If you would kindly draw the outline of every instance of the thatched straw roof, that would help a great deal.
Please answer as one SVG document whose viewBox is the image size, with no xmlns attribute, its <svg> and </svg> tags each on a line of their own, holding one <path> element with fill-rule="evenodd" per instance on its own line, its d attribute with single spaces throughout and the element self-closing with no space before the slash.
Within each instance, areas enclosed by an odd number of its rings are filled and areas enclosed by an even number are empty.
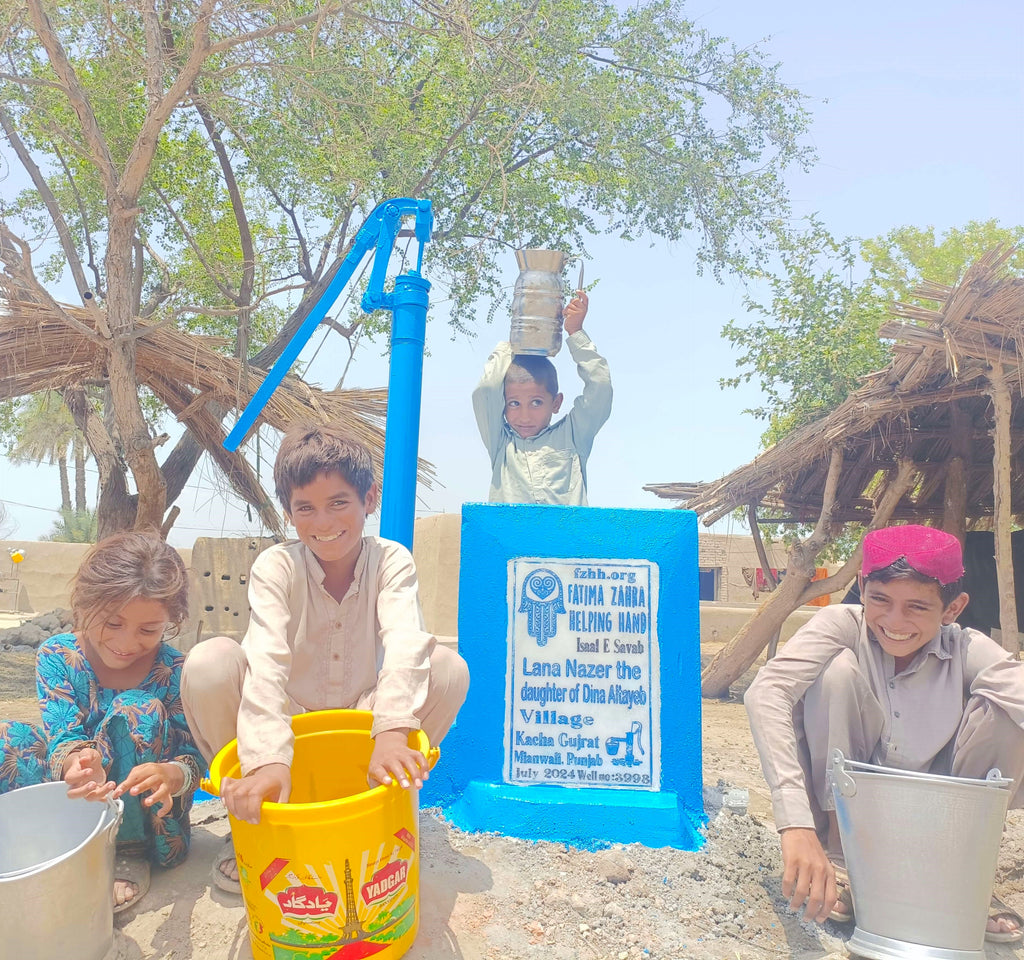
<svg viewBox="0 0 1024 960">
<path fill-rule="evenodd" d="M 967 519 L 983 518 L 993 513 L 993 468 L 992 409 L 988 394 L 990 371 L 1002 365 L 1012 398 L 1012 513 L 1024 515 L 1024 405 L 1020 404 L 1024 379 L 1024 280 L 1006 278 L 1004 267 L 1013 250 L 995 250 L 979 259 L 955 287 L 926 282 L 914 295 L 937 303 L 936 310 L 898 304 L 892 312 L 902 319 L 884 324 L 879 336 L 894 340 L 893 359 L 887 368 L 864 378 L 864 384 L 826 417 L 801 427 L 745 465 L 714 482 L 650 484 L 643 488 L 697 512 L 708 526 L 738 508 L 757 503 L 762 518 L 813 522 L 819 517 L 831 450 L 841 443 L 845 457 L 833 517 L 835 521 L 870 521 L 875 503 L 895 476 L 898 460 L 910 458 L 919 472 L 910 492 L 901 498 L 891 519 L 896 522 L 941 520 L 947 467 L 954 447 L 966 452 Z"/>
<path fill-rule="evenodd" d="M 150 389 L 191 432 L 224 472 L 240 495 L 259 509 L 265 520 L 276 513 L 244 455 L 224 450 L 225 427 L 205 406 L 211 400 L 225 408 L 241 409 L 263 381 L 263 373 L 215 350 L 222 341 L 186 334 L 173 325 L 148 325 L 138 320 L 136 335 L 136 371 L 139 384 Z M 0 400 L 42 391 L 105 381 L 104 349 L 96 328 L 102 312 L 63 304 L 42 303 L 10 275 L 0 273 Z M 387 394 L 385 388 L 324 391 L 309 386 L 290 374 L 273 393 L 260 419 L 281 431 L 297 420 L 344 423 L 350 433 L 372 450 L 379 477 L 382 473 Z M 431 464 L 420 460 L 419 479 L 429 486 L 433 476 Z"/>
</svg>

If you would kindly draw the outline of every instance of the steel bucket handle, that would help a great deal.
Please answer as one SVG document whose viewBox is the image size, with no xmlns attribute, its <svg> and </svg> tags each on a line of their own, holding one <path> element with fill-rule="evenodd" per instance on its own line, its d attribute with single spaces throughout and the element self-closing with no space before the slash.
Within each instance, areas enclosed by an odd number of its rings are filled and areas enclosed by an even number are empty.
<svg viewBox="0 0 1024 960">
<path fill-rule="evenodd" d="M 832 767 L 831 772 L 833 785 L 843 797 L 852 797 L 856 795 L 857 787 L 855 780 L 847 773 L 845 768 L 846 760 L 840 748 L 834 748 L 832 754 Z"/>
<path fill-rule="evenodd" d="M 883 770 L 875 765 L 846 760 L 840 748 L 834 748 L 832 752 L 831 780 L 838 792 L 845 797 L 854 797 L 857 792 L 857 784 L 847 771 L 847 764 L 873 772 L 883 772 L 911 779 L 933 779 L 933 775 L 894 768 L 887 768 Z M 993 767 L 986 775 L 982 782 L 997 787 L 1008 787 L 1013 781 L 1003 777 L 999 768 Z"/>
<path fill-rule="evenodd" d="M 582 255 L 576 255 L 567 257 L 566 264 L 570 263 L 576 260 L 580 261 L 580 269 L 578 281 L 575 290 L 583 290 L 584 274 L 584 267 L 585 263 Z"/>
<path fill-rule="evenodd" d="M 114 813 L 112 821 L 108 828 L 107 844 L 115 844 L 124 813 L 124 801 L 120 798 L 114 799 L 108 796 L 107 804 L 114 807 Z"/>
</svg>

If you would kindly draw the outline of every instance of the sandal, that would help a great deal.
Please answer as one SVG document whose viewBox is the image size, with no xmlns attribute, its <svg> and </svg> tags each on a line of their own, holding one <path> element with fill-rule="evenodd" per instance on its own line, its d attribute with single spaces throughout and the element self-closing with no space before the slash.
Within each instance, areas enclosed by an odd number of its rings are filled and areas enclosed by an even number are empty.
<svg viewBox="0 0 1024 960">
<path fill-rule="evenodd" d="M 854 909 L 852 893 L 852 889 L 847 871 L 845 867 L 832 860 L 835 871 L 835 881 L 837 889 L 838 899 L 836 904 L 829 915 L 829 919 L 838 923 L 849 923 L 854 921 Z"/>
<path fill-rule="evenodd" d="M 222 865 L 236 860 L 236 856 L 231 835 L 229 834 L 225 839 L 223 846 L 214 861 L 211 873 L 211 880 L 216 887 L 225 892 L 241 895 L 241 885 L 239 880 L 233 879 L 225 874 L 222 869 Z"/>
<path fill-rule="evenodd" d="M 151 867 L 148 859 L 137 855 L 126 853 L 120 853 L 115 856 L 114 872 L 115 884 L 119 882 L 129 884 L 136 888 L 136 892 L 130 898 L 119 904 L 115 902 L 113 908 L 113 914 L 118 914 L 136 906 L 143 897 L 149 890 L 151 877 Z"/>
<path fill-rule="evenodd" d="M 988 920 L 1006 919 L 1016 924 L 1018 929 L 1011 931 L 986 931 L 985 940 L 989 942 L 1006 943 L 1015 943 L 1024 940 L 1024 918 L 993 894 L 991 898 Z"/>
</svg>

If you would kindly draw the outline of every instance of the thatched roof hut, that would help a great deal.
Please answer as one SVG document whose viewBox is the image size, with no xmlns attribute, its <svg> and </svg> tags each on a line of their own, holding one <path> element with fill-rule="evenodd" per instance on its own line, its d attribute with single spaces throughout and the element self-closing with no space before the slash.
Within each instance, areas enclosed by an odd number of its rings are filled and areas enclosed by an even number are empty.
<svg viewBox="0 0 1024 960">
<path fill-rule="evenodd" d="M 898 304 L 893 311 L 898 319 L 884 324 L 879 336 L 894 341 L 892 362 L 885 368 L 864 378 L 864 384 L 829 414 L 798 429 L 748 463 L 714 482 L 651 484 L 643 488 L 695 511 L 708 526 L 738 508 L 747 508 L 756 545 L 763 556 L 757 524 L 771 520 L 814 525 L 814 533 L 790 558 L 789 575 L 803 579 L 838 524 L 854 520 L 873 527 L 893 522 L 915 522 L 936 525 L 963 538 L 968 525 L 982 521 L 994 529 L 1002 624 L 1017 624 L 1009 533 L 1015 519 L 1024 515 L 1024 280 L 1008 277 L 1005 268 L 1013 249 L 997 249 L 981 257 L 954 287 L 928 282 L 913 292 L 916 297 L 937 303 L 935 308 Z M 749 666 L 771 636 L 736 637 L 744 652 L 723 651 L 724 668 L 716 661 L 705 672 L 705 693 L 717 694 L 727 687 L 734 670 Z M 838 574 L 814 584 L 794 583 L 785 592 L 792 607 L 848 583 L 859 565 L 859 549 Z M 774 603 L 772 631 L 787 614 L 782 603 Z M 1004 630 L 1003 644 L 1016 650 L 1016 634 Z"/>
<path fill-rule="evenodd" d="M 229 452 L 222 446 L 226 433 L 220 412 L 243 408 L 262 383 L 265 373 L 217 350 L 224 344 L 216 338 L 191 335 L 170 324 L 152 324 L 137 318 L 135 334 L 135 371 L 138 384 L 151 390 L 219 466 L 239 496 L 256 508 L 266 528 L 281 536 L 285 531 L 272 498 L 267 494 L 243 450 Z M 0 401 L 41 391 L 104 383 L 103 311 L 46 300 L 12 274 L 0 273 Z M 300 378 L 289 374 L 270 397 L 259 420 L 283 431 L 296 420 L 344 423 L 348 431 L 370 449 L 382 477 L 387 394 L 384 388 L 325 391 L 309 386 Z M 434 474 L 429 462 L 419 461 L 419 480 L 430 486 Z"/>
<path fill-rule="evenodd" d="M 843 450 L 843 466 L 832 512 L 832 520 L 869 522 L 876 504 L 902 460 L 911 460 L 917 469 L 916 481 L 895 506 L 891 520 L 941 524 L 946 510 L 946 485 L 953 459 L 963 459 L 964 516 L 969 522 L 993 516 L 993 413 L 990 378 L 995 370 L 1002 374 L 1011 397 L 1011 511 L 1016 517 L 1024 513 L 1024 407 L 1021 402 L 1024 379 L 1024 279 L 1007 279 L 1000 269 L 1011 253 L 995 251 L 978 260 L 955 288 L 929 282 L 915 291 L 916 296 L 938 302 L 935 310 L 897 304 L 893 312 L 901 319 L 884 324 L 879 336 L 896 341 L 890 366 L 864 378 L 864 385 L 827 416 L 801 427 L 745 465 L 714 482 L 650 484 L 643 488 L 695 511 L 708 526 L 737 508 L 757 504 L 761 518 L 814 523 L 821 513 L 825 480 L 832 451 L 838 446 Z"/>
</svg>

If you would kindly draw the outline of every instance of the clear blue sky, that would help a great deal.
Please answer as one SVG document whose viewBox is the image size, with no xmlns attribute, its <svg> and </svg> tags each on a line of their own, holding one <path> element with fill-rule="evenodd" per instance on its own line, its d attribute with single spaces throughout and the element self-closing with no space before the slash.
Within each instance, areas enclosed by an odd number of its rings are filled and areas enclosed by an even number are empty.
<svg viewBox="0 0 1024 960">
<path fill-rule="evenodd" d="M 814 120 L 809 137 L 820 158 L 810 174 L 795 173 L 789 182 L 797 215 L 816 212 L 833 234 L 872 237 L 902 225 L 949 227 L 993 217 L 1006 226 L 1024 223 L 1024 4 L 1014 0 L 864 2 L 855 7 L 832 4 L 692 1 L 685 9 L 700 25 L 743 46 L 756 43 L 782 66 L 782 77 L 805 94 Z M 588 471 L 592 505 L 657 508 L 669 505 L 641 489 L 648 482 L 711 480 L 754 458 L 763 426 L 741 410 L 760 401 L 754 389 L 721 391 L 717 382 L 735 371 L 735 353 L 719 337 L 724 322 L 742 316 L 742 290 L 733 282 L 697 277 L 689 245 L 644 241 L 628 244 L 604 236 L 591 242 L 586 281 L 598 280 L 585 326 L 610 363 L 615 391 L 613 415 L 597 438 Z M 442 306 L 432 312 L 424 370 L 420 454 L 434 464 L 442 487 L 421 493 L 419 513 L 456 512 L 465 501 L 486 499 L 490 468 L 471 413 L 470 394 L 493 343 L 508 336 L 507 314 L 485 326 L 486 304 L 481 304 L 476 340 L 449 341 Z M 170 541 L 185 547 L 200 535 L 218 536 L 259 532 L 206 463 L 178 502 L 183 511 Z M 14 467 L 0 460 L 0 495 L 9 505 L 8 538 L 34 539 L 51 527 L 59 497 L 55 467 Z M 388 369 L 379 346 L 363 347 L 348 377 L 348 386 L 385 385 Z M 344 361 L 328 340 L 312 366 L 312 379 L 333 386 Z M 564 350 L 556 361 L 567 403 L 579 392 L 575 370 Z M 321 341 L 317 334 L 305 356 Z"/>
</svg>

